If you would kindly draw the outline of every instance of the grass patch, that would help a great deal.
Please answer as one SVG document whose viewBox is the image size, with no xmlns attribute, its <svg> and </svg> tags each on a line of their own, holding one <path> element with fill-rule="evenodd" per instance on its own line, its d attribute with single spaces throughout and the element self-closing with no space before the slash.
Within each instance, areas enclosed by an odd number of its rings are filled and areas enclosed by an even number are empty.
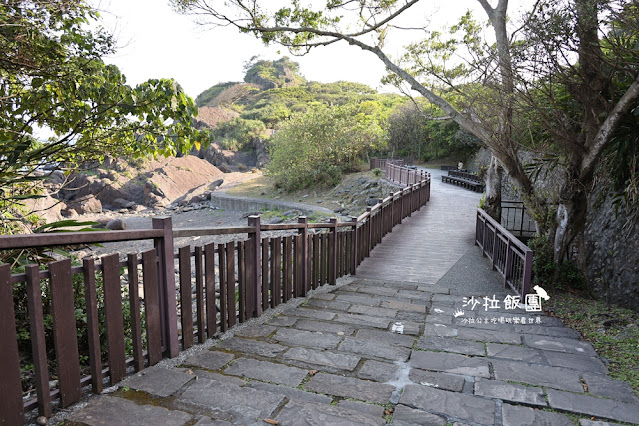
<svg viewBox="0 0 639 426">
<path fill-rule="evenodd" d="M 627 381 L 632 387 L 636 395 L 639 396 L 639 313 L 628 309 L 614 306 L 579 295 L 567 293 L 555 293 L 552 298 L 544 303 L 544 307 L 547 312 L 562 319 L 564 323 L 580 332 L 585 339 L 591 342 L 598 353 L 609 361 L 608 369 L 612 378 Z"/>
</svg>

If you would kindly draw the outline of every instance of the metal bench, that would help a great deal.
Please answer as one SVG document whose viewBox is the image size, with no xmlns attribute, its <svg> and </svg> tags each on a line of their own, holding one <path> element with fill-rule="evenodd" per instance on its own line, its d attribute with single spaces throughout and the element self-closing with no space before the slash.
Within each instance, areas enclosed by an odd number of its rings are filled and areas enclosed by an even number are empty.
<svg viewBox="0 0 639 426">
<path fill-rule="evenodd" d="M 480 179 L 479 177 L 470 173 L 450 170 L 448 175 L 442 175 L 442 182 L 454 184 L 462 187 L 468 189 L 472 190 L 476 192 L 483 192 L 485 187 L 484 183 Z"/>
</svg>

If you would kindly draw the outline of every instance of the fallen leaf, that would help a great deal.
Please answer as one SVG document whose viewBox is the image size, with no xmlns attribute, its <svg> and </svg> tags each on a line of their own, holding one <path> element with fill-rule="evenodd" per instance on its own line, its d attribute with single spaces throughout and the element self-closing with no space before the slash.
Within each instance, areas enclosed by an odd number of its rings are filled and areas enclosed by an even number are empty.
<svg viewBox="0 0 639 426">
<path fill-rule="evenodd" d="M 309 373 L 310 376 L 313 376 L 318 373 L 318 370 L 310 370 Z"/>
<path fill-rule="evenodd" d="M 263 421 L 269 424 L 275 425 L 279 425 L 280 423 L 279 421 L 271 419 L 263 419 Z"/>
<path fill-rule="evenodd" d="M 384 412 L 385 415 L 389 415 L 393 413 L 394 411 L 394 409 L 392 408 L 388 408 L 390 409 L 386 409 Z"/>
<path fill-rule="evenodd" d="M 192 372 L 194 371 L 190 369 L 186 371 L 186 373 L 191 375 L 195 373 Z"/>
<path fill-rule="evenodd" d="M 343 336 L 345 333 L 341 331 L 336 333 L 338 334 L 336 335 L 340 336 Z"/>
</svg>

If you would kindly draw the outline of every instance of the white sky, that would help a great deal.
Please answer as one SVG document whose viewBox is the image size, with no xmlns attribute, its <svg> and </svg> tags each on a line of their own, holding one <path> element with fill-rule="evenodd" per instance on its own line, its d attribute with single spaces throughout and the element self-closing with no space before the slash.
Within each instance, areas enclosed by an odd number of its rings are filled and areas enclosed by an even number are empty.
<svg viewBox="0 0 639 426">
<path fill-rule="evenodd" d="M 192 17 L 180 15 L 172 11 L 167 0 L 91 0 L 101 12 L 102 25 L 116 35 L 119 48 L 117 53 L 107 58 L 106 62 L 116 64 L 127 77 L 128 84 L 134 85 L 145 81 L 150 78 L 174 78 L 193 99 L 204 90 L 217 83 L 229 81 L 243 81 L 243 63 L 255 55 L 260 55 L 262 59 L 275 59 L 287 55 L 300 64 L 300 72 L 309 80 L 328 83 L 342 80 L 360 82 L 381 90 L 380 80 L 385 74 L 385 67 L 373 54 L 342 42 L 332 46 L 315 49 L 305 57 L 292 57 L 284 47 L 266 47 L 252 36 L 241 33 L 230 27 L 210 29 L 196 25 Z M 485 17 L 476 0 L 431 0 L 411 9 L 405 19 L 422 25 L 428 21 L 441 25 L 454 19 L 470 8 L 477 10 L 476 17 L 481 18 Z M 396 42 L 384 51 L 398 57 L 402 41 L 391 32 L 386 39 Z M 520 0 L 529 3 L 533 0 Z"/>
</svg>

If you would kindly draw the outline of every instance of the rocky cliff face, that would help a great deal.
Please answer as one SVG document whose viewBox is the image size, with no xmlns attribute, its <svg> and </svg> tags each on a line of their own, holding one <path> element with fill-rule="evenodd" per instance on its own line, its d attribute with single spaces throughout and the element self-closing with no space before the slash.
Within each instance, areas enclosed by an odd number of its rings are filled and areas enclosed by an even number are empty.
<svg viewBox="0 0 639 426">
<path fill-rule="evenodd" d="M 593 200 L 589 206 L 588 223 L 585 235 L 588 268 L 587 277 L 593 287 L 595 294 L 602 300 L 639 311 L 639 226 L 629 217 L 625 207 L 621 207 L 616 215 L 611 196 L 599 187 L 595 192 Z"/>
</svg>

